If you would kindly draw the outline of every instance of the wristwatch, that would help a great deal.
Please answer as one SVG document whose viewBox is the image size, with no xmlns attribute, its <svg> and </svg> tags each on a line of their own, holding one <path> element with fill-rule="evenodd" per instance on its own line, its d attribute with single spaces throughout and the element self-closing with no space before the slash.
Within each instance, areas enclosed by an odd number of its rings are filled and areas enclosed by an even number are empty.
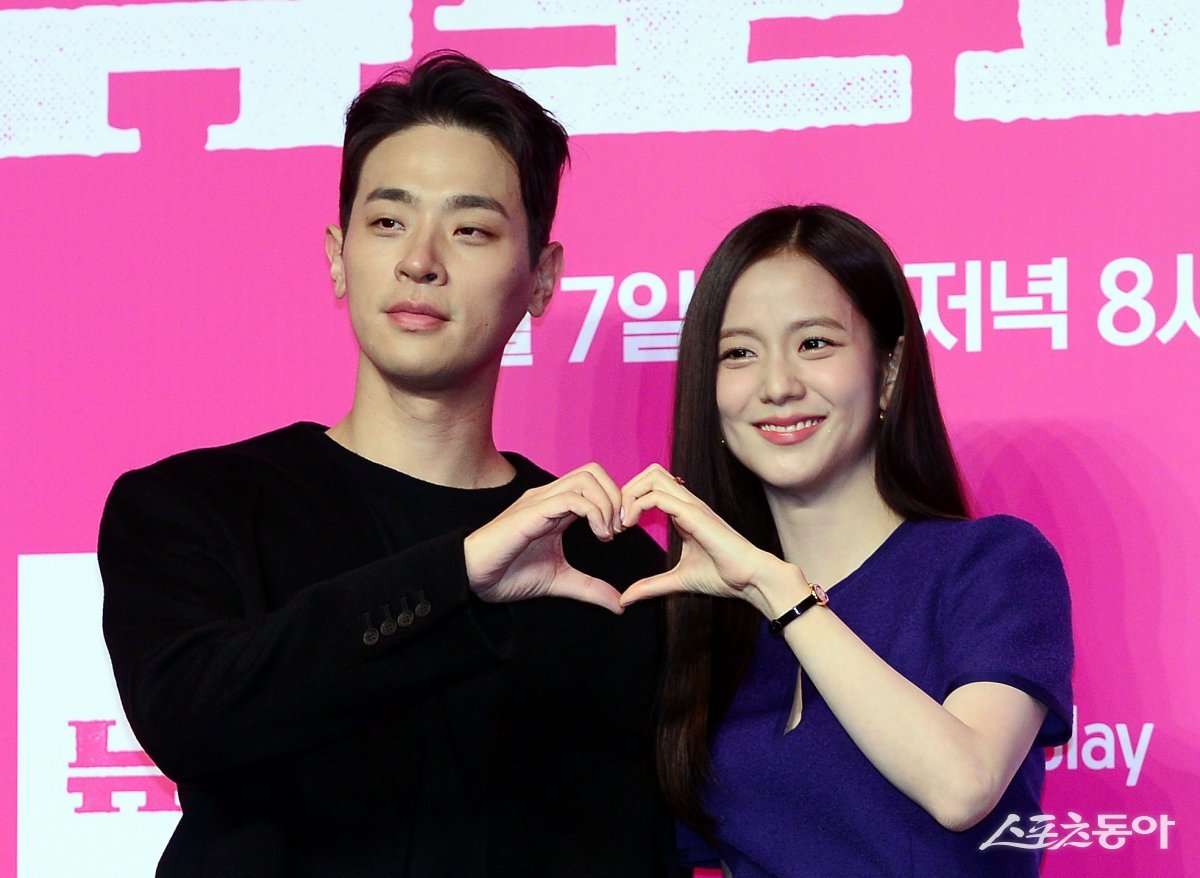
<svg viewBox="0 0 1200 878">
<path fill-rule="evenodd" d="M 777 618 L 769 622 L 769 628 L 772 633 L 780 633 L 782 629 L 812 607 L 818 605 L 827 607 L 829 600 L 827 594 L 821 586 L 815 583 L 809 583 L 810 594 L 793 607 Z"/>
</svg>

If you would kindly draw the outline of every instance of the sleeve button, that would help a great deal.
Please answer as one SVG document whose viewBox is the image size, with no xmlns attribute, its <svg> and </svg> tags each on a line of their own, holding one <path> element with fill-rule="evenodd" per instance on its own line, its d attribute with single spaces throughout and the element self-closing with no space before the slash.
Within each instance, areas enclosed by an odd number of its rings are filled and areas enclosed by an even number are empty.
<svg viewBox="0 0 1200 878">
<path fill-rule="evenodd" d="M 396 630 L 396 624 L 391 611 L 390 605 L 385 604 L 383 608 L 383 621 L 379 627 L 381 635 L 385 637 L 394 634 Z"/>
</svg>

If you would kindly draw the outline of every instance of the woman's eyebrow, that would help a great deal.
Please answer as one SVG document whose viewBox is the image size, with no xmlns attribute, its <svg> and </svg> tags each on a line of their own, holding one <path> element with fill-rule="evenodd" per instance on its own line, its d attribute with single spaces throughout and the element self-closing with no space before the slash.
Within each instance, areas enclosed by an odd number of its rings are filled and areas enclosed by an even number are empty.
<svg viewBox="0 0 1200 878">
<path fill-rule="evenodd" d="M 846 328 L 841 322 L 831 317 L 820 317 L 806 318 L 794 321 L 786 327 L 787 331 L 793 331 L 819 327 L 833 329 L 845 332 Z M 729 327 L 722 330 L 719 336 L 719 340 L 734 336 L 743 335 L 757 338 L 758 334 L 751 329 L 738 327 Z"/>
</svg>

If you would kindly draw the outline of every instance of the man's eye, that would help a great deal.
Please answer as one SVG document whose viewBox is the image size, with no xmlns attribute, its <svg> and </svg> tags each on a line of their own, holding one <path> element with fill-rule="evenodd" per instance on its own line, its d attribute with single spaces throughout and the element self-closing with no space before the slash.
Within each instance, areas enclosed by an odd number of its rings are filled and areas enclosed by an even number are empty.
<svg viewBox="0 0 1200 878">
<path fill-rule="evenodd" d="M 374 223 L 377 227 L 387 230 L 392 230 L 399 229 L 401 226 L 398 220 L 393 218 L 385 217 L 376 220 Z"/>
<path fill-rule="evenodd" d="M 490 233 L 483 229 L 476 227 L 461 227 L 458 231 L 459 235 L 464 237 L 480 239 L 485 239 L 490 237 Z"/>
</svg>

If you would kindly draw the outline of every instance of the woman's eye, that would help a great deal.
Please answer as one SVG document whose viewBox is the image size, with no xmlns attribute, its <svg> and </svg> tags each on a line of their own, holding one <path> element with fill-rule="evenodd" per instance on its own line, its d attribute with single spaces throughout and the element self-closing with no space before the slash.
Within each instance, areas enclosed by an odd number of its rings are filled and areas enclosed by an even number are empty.
<svg viewBox="0 0 1200 878">
<path fill-rule="evenodd" d="M 828 339 L 816 337 L 811 337 L 803 340 L 800 345 L 800 351 L 818 351 L 823 349 L 832 344 Z"/>
<path fill-rule="evenodd" d="M 752 352 L 745 348 L 740 347 L 736 347 L 722 351 L 718 359 L 722 361 L 729 360 L 740 360 L 745 359 L 751 356 Z"/>
</svg>

